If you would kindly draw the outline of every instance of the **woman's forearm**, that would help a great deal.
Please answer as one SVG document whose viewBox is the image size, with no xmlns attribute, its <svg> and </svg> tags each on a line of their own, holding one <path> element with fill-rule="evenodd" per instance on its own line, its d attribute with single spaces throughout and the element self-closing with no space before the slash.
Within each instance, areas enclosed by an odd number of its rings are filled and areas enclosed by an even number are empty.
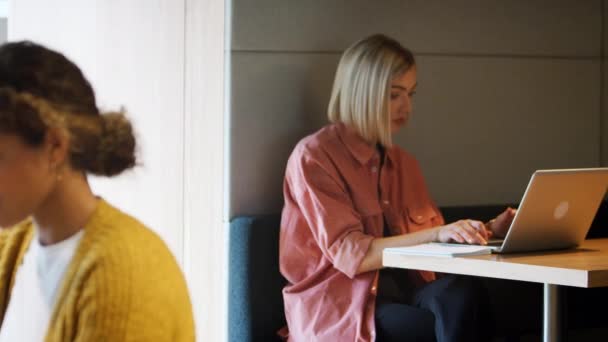
<svg viewBox="0 0 608 342">
<path fill-rule="evenodd" d="M 368 250 L 357 271 L 357 274 L 380 269 L 382 268 L 382 253 L 385 248 L 407 246 L 430 242 L 438 240 L 438 232 L 441 227 L 437 227 L 430 229 L 428 229 L 413 233 L 381 238 L 375 238 L 372 242 Z"/>
</svg>

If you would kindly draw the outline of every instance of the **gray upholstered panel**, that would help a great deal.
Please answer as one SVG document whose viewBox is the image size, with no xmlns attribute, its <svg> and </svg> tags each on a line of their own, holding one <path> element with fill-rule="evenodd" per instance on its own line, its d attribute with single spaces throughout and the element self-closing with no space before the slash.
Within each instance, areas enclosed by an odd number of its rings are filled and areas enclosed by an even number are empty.
<svg viewBox="0 0 608 342">
<path fill-rule="evenodd" d="M 485 58 L 428 57 L 419 59 L 419 89 L 411 125 L 396 138 L 399 143 L 415 153 L 423 168 L 433 195 L 440 205 L 461 205 L 518 202 L 533 170 L 547 168 L 592 167 L 599 166 L 599 131 L 596 126 L 599 121 L 599 60 L 565 60 Z"/>
<path fill-rule="evenodd" d="M 378 1 L 358 0 L 255 0 L 233 0 L 232 50 L 313 51 L 341 51 L 354 41 L 372 33 L 381 32 L 394 36 L 416 52 L 440 54 L 450 53 L 465 54 L 547 55 L 596 56 L 600 55 L 601 0 L 574 1 L 570 0 L 518 0 L 514 1 L 492 0 L 466 0 L 456 1 L 426 0 L 382 0 Z"/>
<path fill-rule="evenodd" d="M 283 202 L 281 189 L 286 161 L 295 144 L 303 137 L 325 124 L 326 120 L 325 110 L 339 56 L 335 54 L 278 54 L 234 53 L 232 59 L 231 125 L 230 136 L 231 153 L 230 182 L 230 216 L 263 213 L 273 213 L 279 211 Z"/>
<path fill-rule="evenodd" d="M 0 18 L 0 44 L 5 43 L 7 40 L 8 34 L 7 30 L 8 30 L 7 24 L 8 26 L 7 19 L 8 18 Z"/>
<path fill-rule="evenodd" d="M 415 112 L 410 127 L 396 138 L 396 142 L 412 151 L 420 161 L 433 194 L 440 205 L 517 202 L 522 194 L 530 173 L 535 169 L 544 168 L 598 166 L 599 150 L 599 97 L 598 76 L 600 68 L 599 60 L 475 57 L 422 57 L 419 61 L 419 90 L 415 102 Z M 326 123 L 325 113 L 338 54 L 247 53 L 235 52 L 232 57 L 230 215 L 278 212 L 282 205 L 282 179 L 287 158 L 296 141 Z"/>
</svg>

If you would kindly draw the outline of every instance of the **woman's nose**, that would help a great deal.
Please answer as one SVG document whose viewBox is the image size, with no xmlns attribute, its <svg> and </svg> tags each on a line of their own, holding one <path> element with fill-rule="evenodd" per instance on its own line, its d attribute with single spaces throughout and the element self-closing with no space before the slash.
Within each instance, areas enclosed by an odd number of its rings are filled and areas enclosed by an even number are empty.
<svg viewBox="0 0 608 342">
<path fill-rule="evenodd" d="M 412 102 L 408 95 L 406 96 L 402 103 L 402 105 L 401 109 L 404 110 L 405 113 L 410 113 L 412 109 Z"/>
</svg>

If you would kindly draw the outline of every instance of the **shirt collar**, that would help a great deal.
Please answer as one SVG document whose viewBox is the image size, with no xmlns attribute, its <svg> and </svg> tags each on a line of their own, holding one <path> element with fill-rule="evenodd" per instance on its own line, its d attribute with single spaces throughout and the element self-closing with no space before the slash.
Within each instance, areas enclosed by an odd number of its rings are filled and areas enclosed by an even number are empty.
<svg viewBox="0 0 608 342">
<path fill-rule="evenodd" d="M 352 128 L 343 123 L 336 123 L 335 126 L 341 140 L 353 156 L 360 164 L 365 165 L 376 155 L 377 151 L 375 146 L 369 143 L 363 138 Z M 387 159 L 392 161 L 393 157 L 392 156 L 394 147 L 386 148 L 386 153 Z"/>
</svg>

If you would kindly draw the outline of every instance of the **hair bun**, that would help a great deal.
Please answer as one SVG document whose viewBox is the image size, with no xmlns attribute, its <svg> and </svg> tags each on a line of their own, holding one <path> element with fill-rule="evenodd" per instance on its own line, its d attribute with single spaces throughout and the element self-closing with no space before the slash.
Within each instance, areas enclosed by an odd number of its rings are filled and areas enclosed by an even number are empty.
<svg viewBox="0 0 608 342">
<path fill-rule="evenodd" d="M 136 162 L 135 150 L 136 142 L 131 123 L 122 112 L 112 112 L 108 113 L 102 113 L 100 117 L 101 121 L 101 134 L 96 156 L 96 161 L 88 171 L 95 174 L 107 176 L 112 176 L 120 173 L 135 166 Z"/>
<path fill-rule="evenodd" d="M 137 165 L 135 153 L 136 141 L 131 124 L 122 112 L 109 112 L 96 116 L 87 116 L 76 119 L 70 120 L 71 127 L 70 132 L 73 140 L 72 144 L 71 161 L 74 167 L 97 175 L 108 176 L 114 176 Z"/>
</svg>

